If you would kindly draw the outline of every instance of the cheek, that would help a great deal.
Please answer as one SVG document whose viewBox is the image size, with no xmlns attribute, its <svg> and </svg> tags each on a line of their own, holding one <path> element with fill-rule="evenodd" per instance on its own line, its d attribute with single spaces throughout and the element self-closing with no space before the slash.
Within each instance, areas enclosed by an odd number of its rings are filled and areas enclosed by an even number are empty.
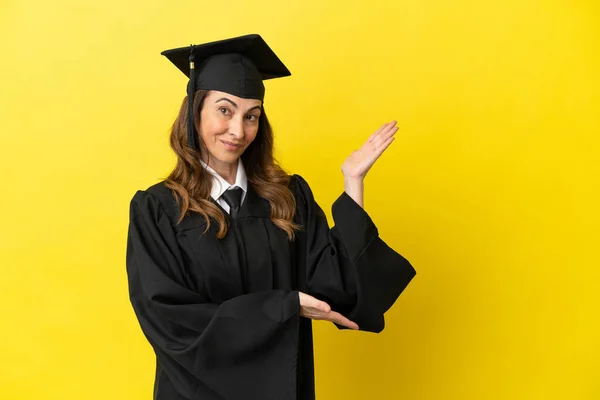
<svg viewBox="0 0 600 400">
<path fill-rule="evenodd" d="M 258 133 L 258 126 L 252 126 L 252 127 L 247 128 L 245 133 L 246 141 L 248 145 L 254 141 Z"/>
<path fill-rule="evenodd" d="M 217 136 L 221 135 L 227 132 L 227 124 L 217 118 L 206 118 L 201 121 L 201 137 L 207 142 L 211 142 L 215 140 Z"/>
</svg>

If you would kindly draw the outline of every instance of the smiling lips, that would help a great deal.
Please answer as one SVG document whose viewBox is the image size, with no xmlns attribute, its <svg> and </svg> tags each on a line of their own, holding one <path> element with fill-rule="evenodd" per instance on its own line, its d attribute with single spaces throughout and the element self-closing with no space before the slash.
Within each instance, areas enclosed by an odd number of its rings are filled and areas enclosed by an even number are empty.
<svg viewBox="0 0 600 400">
<path fill-rule="evenodd" d="M 225 141 L 221 141 L 224 145 L 226 149 L 235 151 L 236 150 L 240 149 L 242 146 L 241 144 L 237 144 Z"/>
</svg>

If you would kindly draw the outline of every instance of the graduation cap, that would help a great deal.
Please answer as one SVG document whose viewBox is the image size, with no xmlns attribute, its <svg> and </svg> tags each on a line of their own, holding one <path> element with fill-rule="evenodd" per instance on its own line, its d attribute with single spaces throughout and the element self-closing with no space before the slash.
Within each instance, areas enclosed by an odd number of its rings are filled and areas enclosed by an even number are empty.
<svg viewBox="0 0 600 400">
<path fill-rule="evenodd" d="M 187 89 L 188 101 L 188 146 L 198 150 L 193 122 L 193 101 L 195 92 L 201 89 L 222 91 L 239 97 L 253 99 L 264 100 L 265 89 L 262 80 L 282 77 L 292 75 L 286 67 L 260 36 L 256 34 L 242 36 L 198 45 L 165 50 L 161 54 L 165 56 L 189 78 Z"/>
</svg>

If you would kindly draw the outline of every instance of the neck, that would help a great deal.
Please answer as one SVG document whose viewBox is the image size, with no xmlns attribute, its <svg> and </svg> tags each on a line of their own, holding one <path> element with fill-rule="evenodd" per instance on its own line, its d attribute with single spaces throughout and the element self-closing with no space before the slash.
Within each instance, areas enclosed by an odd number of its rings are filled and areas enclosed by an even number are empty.
<svg viewBox="0 0 600 400">
<path fill-rule="evenodd" d="M 232 163 L 221 162 L 217 160 L 210 159 L 208 163 L 205 159 L 204 162 L 209 166 L 225 180 L 230 184 L 234 184 L 236 180 L 238 164 L 237 160 Z"/>
</svg>

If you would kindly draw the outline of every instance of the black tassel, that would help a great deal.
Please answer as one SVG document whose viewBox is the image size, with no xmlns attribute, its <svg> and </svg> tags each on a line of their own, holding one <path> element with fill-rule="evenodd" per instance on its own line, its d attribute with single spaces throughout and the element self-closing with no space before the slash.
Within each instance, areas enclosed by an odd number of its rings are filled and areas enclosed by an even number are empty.
<svg viewBox="0 0 600 400">
<path fill-rule="evenodd" d="M 193 117 L 194 103 L 196 80 L 194 45 L 190 45 L 190 50 L 189 60 L 190 66 L 190 78 L 187 89 L 188 103 L 188 118 L 187 120 L 188 146 L 195 150 L 199 150 L 196 144 L 196 136 Z"/>
</svg>

